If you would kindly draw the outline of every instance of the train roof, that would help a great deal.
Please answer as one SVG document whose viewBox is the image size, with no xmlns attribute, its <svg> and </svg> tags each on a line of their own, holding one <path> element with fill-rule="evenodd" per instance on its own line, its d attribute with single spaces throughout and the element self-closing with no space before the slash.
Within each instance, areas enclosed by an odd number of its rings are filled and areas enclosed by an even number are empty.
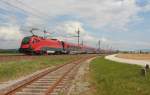
<svg viewBox="0 0 150 95">
<path fill-rule="evenodd" d="M 62 41 L 68 45 L 79 47 L 83 48 L 96 49 L 90 46 L 85 45 L 81 45 L 77 46 L 79 45 L 74 43 L 64 41 Z M 34 35 L 30 36 L 26 36 L 29 37 L 34 37 L 39 38 L 43 40 L 51 40 L 56 41 L 60 41 L 62 40 L 54 39 L 44 38 L 40 36 Z"/>
<path fill-rule="evenodd" d="M 90 46 L 84 45 L 79 45 L 79 47 L 85 48 L 96 49 Z M 69 42 L 64 42 L 67 43 L 69 45 L 74 46 L 78 46 L 78 44 L 71 43 Z"/>
</svg>

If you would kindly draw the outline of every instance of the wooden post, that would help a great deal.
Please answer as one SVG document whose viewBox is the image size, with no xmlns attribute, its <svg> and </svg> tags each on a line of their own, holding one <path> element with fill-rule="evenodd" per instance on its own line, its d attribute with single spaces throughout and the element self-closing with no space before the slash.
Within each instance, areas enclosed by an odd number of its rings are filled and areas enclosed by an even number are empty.
<svg viewBox="0 0 150 95">
<path fill-rule="evenodd" d="M 146 64 L 145 68 L 148 72 L 149 68 L 149 66 L 150 65 Z"/>
<path fill-rule="evenodd" d="M 144 68 L 141 69 L 141 74 L 142 76 L 146 76 L 146 69 Z"/>
</svg>

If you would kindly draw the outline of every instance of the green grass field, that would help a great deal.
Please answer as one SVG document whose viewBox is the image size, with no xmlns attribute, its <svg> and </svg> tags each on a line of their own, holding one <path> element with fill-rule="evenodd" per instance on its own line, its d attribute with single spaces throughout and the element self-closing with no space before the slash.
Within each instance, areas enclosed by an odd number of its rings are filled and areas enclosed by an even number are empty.
<svg viewBox="0 0 150 95">
<path fill-rule="evenodd" d="M 98 57 L 98 58 L 91 62 L 90 66 L 91 76 L 91 81 L 95 90 L 93 95 L 150 95 L 150 71 L 148 72 L 146 77 L 142 76 L 140 71 L 141 69 L 141 67 L 136 65 L 132 65 L 115 62 L 106 60 L 102 57 Z"/>
<path fill-rule="evenodd" d="M 19 53 L 18 49 L 0 49 L 0 54 L 18 54 Z"/>
<path fill-rule="evenodd" d="M 32 60 L 27 60 L 25 59 L 17 61 L 6 62 L 2 63 L 0 61 L 0 82 L 6 81 L 18 78 L 19 77 L 27 75 L 38 70 L 43 69 L 49 67 L 53 65 L 61 64 L 72 61 L 73 60 L 78 59 L 83 57 L 83 55 L 69 55 L 71 56 L 63 55 L 59 55 L 57 56 L 40 56 Z"/>
</svg>

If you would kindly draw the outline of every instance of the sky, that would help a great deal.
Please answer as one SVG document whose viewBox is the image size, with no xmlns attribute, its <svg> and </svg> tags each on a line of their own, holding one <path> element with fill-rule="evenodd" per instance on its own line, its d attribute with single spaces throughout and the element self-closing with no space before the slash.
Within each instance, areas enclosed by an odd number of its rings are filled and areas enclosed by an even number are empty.
<svg viewBox="0 0 150 95">
<path fill-rule="evenodd" d="M 69 42 L 77 43 L 77 37 L 72 37 L 77 35 L 76 31 L 80 28 L 80 41 L 83 41 L 85 45 L 93 46 L 94 47 L 98 47 L 98 41 L 101 40 L 101 48 L 110 49 L 110 48 L 120 50 L 130 50 L 145 49 L 149 49 L 150 47 L 150 1 L 148 0 L 8 0 L 0 0 L 0 48 L 4 49 L 19 48 L 22 39 L 26 36 L 30 36 L 31 34 L 29 31 L 33 28 L 38 28 L 39 30 L 33 32 L 38 35 L 43 36 L 43 30 L 46 30 L 51 33 L 46 35 L 50 38 L 55 38 Z"/>
</svg>

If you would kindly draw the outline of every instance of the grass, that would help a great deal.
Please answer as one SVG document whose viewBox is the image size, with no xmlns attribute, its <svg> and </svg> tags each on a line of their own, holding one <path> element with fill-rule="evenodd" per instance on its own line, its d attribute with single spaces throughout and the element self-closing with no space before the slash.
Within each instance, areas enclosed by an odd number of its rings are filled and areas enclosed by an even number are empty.
<svg viewBox="0 0 150 95">
<path fill-rule="evenodd" d="M 0 57 L 2 55 L 24 55 L 21 53 L 0 53 Z"/>
<path fill-rule="evenodd" d="M 91 81 L 93 85 L 95 90 L 96 90 L 94 94 L 92 95 L 150 95 L 150 71 L 148 72 L 146 77 L 142 76 L 140 72 L 141 68 L 141 67 L 136 65 L 124 64 L 107 60 L 104 59 L 104 57 L 99 57 L 90 63 L 90 69 L 91 73 L 90 73 L 92 77 Z"/>
<path fill-rule="evenodd" d="M 57 56 L 40 56 L 35 59 L 31 60 L 25 60 L 27 59 L 16 61 L 7 62 L 3 63 L 0 63 L 0 82 L 9 81 L 7 80 L 17 79 L 19 77 L 27 75 L 38 70 L 43 69 L 49 67 L 53 65 L 62 64 L 68 62 L 69 62 L 78 58 L 78 59 L 84 56 L 82 55 L 69 55 L 71 56 L 63 55 L 59 55 Z"/>
<path fill-rule="evenodd" d="M 5 54 L 5 53 L 8 54 L 6 53 L 14 54 L 19 53 L 18 49 L 0 49 L 0 53 Z"/>
</svg>

